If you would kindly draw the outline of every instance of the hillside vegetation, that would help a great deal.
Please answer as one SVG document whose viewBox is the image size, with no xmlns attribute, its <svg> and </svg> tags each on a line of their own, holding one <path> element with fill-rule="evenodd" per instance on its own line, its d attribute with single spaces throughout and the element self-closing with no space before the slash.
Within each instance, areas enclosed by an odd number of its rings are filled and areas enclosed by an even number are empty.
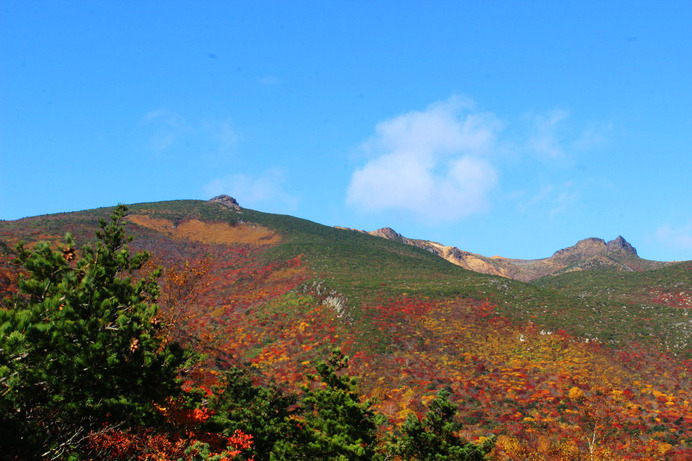
<svg viewBox="0 0 692 461">
<path fill-rule="evenodd" d="M 371 410 L 378 415 L 379 447 L 389 435 L 403 441 L 415 422 L 409 415 L 423 416 L 444 391 L 457 410 L 455 435 L 479 444 L 496 441 L 490 459 L 578 460 L 583 459 L 688 459 L 692 442 L 690 294 L 692 290 L 692 262 L 641 272 L 627 272 L 604 269 L 576 271 L 539 279 L 530 284 L 462 269 L 421 248 L 354 231 L 332 228 L 290 216 L 274 215 L 202 201 L 177 201 L 131 205 L 125 229 L 135 237 L 132 248 L 151 252 L 153 263 L 140 269 L 151 272 L 157 264 L 164 268 L 160 301 L 172 338 L 207 357 L 206 364 L 187 376 L 188 382 L 210 389 L 219 383 L 219 373 L 234 366 L 253 371 L 255 383 L 273 384 L 282 392 L 303 394 L 315 367 L 331 356 L 335 347 L 351 357 L 347 373 L 358 378 L 358 394 L 372 399 Z M 98 218 L 109 215 L 111 208 L 0 222 L 0 244 L 7 254 L 18 241 L 46 241 L 56 246 L 66 231 L 72 232 L 77 242 L 92 241 Z M 15 274 L 6 266 L 0 291 L 11 293 Z M 405 459 L 427 459 L 401 448 L 395 456 Z"/>
</svg>

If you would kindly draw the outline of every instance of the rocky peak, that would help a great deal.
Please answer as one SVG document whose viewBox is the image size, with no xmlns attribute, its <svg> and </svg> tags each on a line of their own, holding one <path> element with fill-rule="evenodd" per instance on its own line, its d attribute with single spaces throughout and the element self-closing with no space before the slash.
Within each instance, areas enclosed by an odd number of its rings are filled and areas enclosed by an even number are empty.
<svg viewBox="0 0 692 461">
<path fill-rule="evenodd" d="M 391 228 L 385 227 L 368 233 L 372 235 L 381 237 L 392 240 L 399 241 L 403 241 L 404 237 Z"/>
<path fill-rule="evenodd" d="M 635 255 L 637 255 L 636 249 L 621 236 L 619 236 L 614 240 L 612 240 L 606 243 L 607 251 L 610 252 L 617 251 L 621 251 Z"/>
<path fill-rule="evenodd" d="M 209 202 L 214 203 L 218 203 L 226 207 L 239 211 L 240 207 L 238 203 L 234 198 L 227 195 L 219 195 L 209 200 Z"/>
<path fill-rule="evenodd" d="M 619 236 L 615 239 L 607 242 L 599 238 L 589 238 L 579 241 L 573 246 L 555 252 L 552 258 L 561 260 L 584 259 L 593 257 L 597 255 L 617 252 L 637 255 L 636 249 L 621 236 Z"/>
<path fill-rule="evenodd" d="M 559 250 L 553 254 L 553 258 L 559 259 L 584 258 L 591 257 L 603 252 L 606 248 L 606 243 L 603 239 L 591 237 L 593 238 L 582 239 L 573 246 Z"/>
</svg>

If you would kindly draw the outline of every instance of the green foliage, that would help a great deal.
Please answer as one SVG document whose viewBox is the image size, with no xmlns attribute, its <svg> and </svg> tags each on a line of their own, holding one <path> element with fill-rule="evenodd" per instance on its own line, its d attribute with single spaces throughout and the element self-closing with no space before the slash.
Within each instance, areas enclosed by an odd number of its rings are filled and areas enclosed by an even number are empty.
<svg viewBox="0 0 692 461">
<path fill-rule="evenodd" d="M 390 452 L 404 460 L 437 461 L 455 460 L 462 461 L 483 461 L 494 445 L 494 439 L 489 439 L 481 445 L 470 443 L 458 435 L 463 426 L 453 419 L 456 413 L 456 407 L 449 399 L 451 392 L 445 388 L 438 393 L 437 397 L 430 402 L 427 415 L 421 420 L 416 415 L 410 414 L 400 429 L 401 437 L 392 441 L 390 445 Z"/>
<path fill-rule="evenodd" d="M 213 396 L 207 407 L 214 412 L 203 428 L 210 432 L 222 434 L 229 438 L 237 429 L 253 436 L 252 448 L 248 453 L 253 454 L 260 460 L 268 459 L 276 443 L 285 437 L 290 425 L 288 419 L 292 412 L 291 408 L 296 402 L 296 395 L 287 395 L 275 387 L 256 384 L 250 371 L 239 367 L 235 367 L 225 371 L 222 380 L 221 391 Z"/>
<path fill-rule="evenodd" d="M 337 373 L 347 366 L 348 358 L 339 351 L 334 349 L 331 359 L 316 366 L 317 375 L 308 375 L 309 383 L 304 386 L 305 397 L 301 403 L 303 411 L 301 419 L 292 419 L 294 426 L 292 436 L 280 441 L 270 459 L 275 460 L 337 460 L 341 461 L 374 460 L 381 459 L 376 450 L 376 427 L 381 421 L 372 409 L 372 400 L 362 402 L 356 388 L 356 379 Z"/>
<path fill-rule="evenodd" d="M 571 300 L 563 316 L 557 317 L 562 323 L 560 327 L 570 331 L 574 334 L 599 338 L 602 342 L 622 346 L 633 343 L 646 344 L 688 360 L 692 357 L 692 336 L 687 319 L 688 312 L 692 305 L 692 262 L 680 262 L 663 268 L 639 272 L 631 271 L 599 270 L 577 271 L 536 280 L 532 283 L 539 287 L 552 290 L 561 297 Z M 543 320 L 539 313 L 538 320 Z M 551 303 L 553 308 L 557 303 Z"/>
<path fill-rule="evenodd" d="M 0 309 L 0 421 L 4 431 L 0 451 L 21 453 L 26 456 L 48 446 L 58 453 L 66 450 L 79 439 L 79 434 L 102 423 L 153 424 L 157 418 L 153 405 L 178 392 L 177 371 L 186 358 L 181 348 L 174 344 L 167 344 L 159 332 L 156 319 L 158 287 L 155 278 L 158 274 L 135 282 L 131 275 L 149 258 L 147 253 L 130 254 L 126 244 L 132 239 L 125 234 L 123 220 L 127 207 L 118 205 L 109 222 L 101 220 L 96 244 L 82 248 L 81 258 L 77 259 L 72 238 L 68 233 L 61 251 L 53 251 L 47 243 L 38 244 L 31 252 L 19 244 L 17 260 L 29 274 L 19 281 L 19 293 L 5 309 Z"/>
</svg>

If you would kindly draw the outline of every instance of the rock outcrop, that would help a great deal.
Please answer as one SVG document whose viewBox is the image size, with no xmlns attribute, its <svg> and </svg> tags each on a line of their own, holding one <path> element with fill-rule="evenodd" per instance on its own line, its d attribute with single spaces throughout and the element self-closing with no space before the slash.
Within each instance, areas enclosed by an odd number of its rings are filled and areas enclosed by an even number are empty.
<svg viewBox="0 0 692 461">
<path fill-rule="evenodd" d="M 597 255 L 605 251 L 607 247 L 606 243 L 603 239 L 597 238 L 588 238 L 579 241 L 574 245 L 570 247 L 556 251 L 553 255 L 551 259 L 559 260 L 563 260 L 586 259 Z"/>
<path fill-rule="evenodd" d="M 391 240 L 397 241 L 410 244 L 413 241 L 404 237 L 392 229 L 388 227 L 382 228 L 371 232 L 367 232 L 368 234 L 385 238 Z"/>
<path fill-rule="evenodd" d="M 637 255 L 636 249 L 621 236 L 619 236 L 614 240 L 612 240 L 606 243 L 607 252 L 614 252 L 621 251 L 633 255 Z"/>
<path fill-rule="evenodd" d="M 239 212 L 241 208 L 235 198 L 231 197 L 227 195 L 219 195 L 209 200 L 209 202 L 214 203 L 218 203 L 224 206 L 235 210 Z"/>
</svg>

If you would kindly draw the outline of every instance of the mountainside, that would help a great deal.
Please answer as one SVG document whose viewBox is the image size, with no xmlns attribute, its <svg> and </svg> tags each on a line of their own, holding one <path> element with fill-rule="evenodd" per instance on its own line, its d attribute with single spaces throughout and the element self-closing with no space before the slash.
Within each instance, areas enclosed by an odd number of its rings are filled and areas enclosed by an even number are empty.
<svg viewBox="0 0 692 461">
<path fill-rule="evenodd" d="M 599 238 L 589 238 L 579 241 L 573 246 L 555 252 L 552 257 L 533 260 L 512 259 L 499 256 L 488 257 L 472 253 L 431 241 L 406 238 L 390 228 L 383 228 L 373 231 L 353 230 L 418 247 L 437 255 L 450 262 L 461 267 L 477 272 L 505 277 L 527 282 L 543 277 L 573 271 L 605 268 L 626 271 L 643 271 L 663 267 L 671 263 L 646 260 L 639 257 L 635 248 L 621 236 L 607 242 Z"/>
<path fill-rule="evenodd" d="M 689 314 L 692 304 L 692 261 L 666 265 L 642 260 L 625 240 L 586 239 L 543 260 L 524 261 L 485 257 L 456 250 L 473 271 L 439 258 L 456 252 L 441 245 L 408 239 L 386 228 L 374 235 L 326 226 L 290 216 L 269 214 L 243 208 L 228 196 L 206 202 L 190 200 L 130 205 L 126 228 L 134 237 L 132 248 L 148 250 L 163 269 L 161 305 L 175 321 L 175 338 L 204 350 L 219 368 L 228 363 L 246 363 L 287 389 L 296 389 L 315 363 L 336 346 L 352 357 L 349 373 L 358 377 L 364 395 L 377 398 L 376 409 L 392 424 L 404 421 L 410 412 L 421 414 L 438 389 L 450 388 L 458 406 L 465 436 L 473 440 L 492 435 L 500 436 L 492 459 L 689 459 L 692 434 L 692 331 Z M 68 230 L 80 245 L 92 240 L 99 219 L 108 216 L 110 208 L 0 222 L 0 296 L 11 291 L 17 274 L 8 262 L 17 241 L 59 243 Z M 549 275 L 529 284 L 519 280 Z M 492 266 L 496 276 L 480 272 Z"/>
</svg>

